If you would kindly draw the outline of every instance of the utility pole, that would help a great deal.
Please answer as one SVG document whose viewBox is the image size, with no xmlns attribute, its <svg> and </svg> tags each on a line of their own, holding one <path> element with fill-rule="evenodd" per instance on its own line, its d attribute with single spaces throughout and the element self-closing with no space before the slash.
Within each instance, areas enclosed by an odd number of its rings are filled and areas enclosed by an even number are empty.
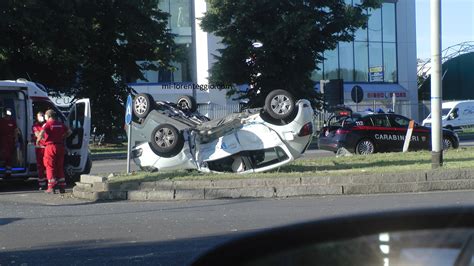
<svg viewBox="0 0 474 266">
<path fill-rule="evenodd" d="M 442 133 L 441 114 L 442 92 L 442 84 L 441 43 L 441 0 L 431 0 L 430 5 L 431 43 L 431 64 L 432 62 L 431 71 L 431 113 L 432 123 L 431 132 L 432 154 L 432 169 L 437 169 L 443 165 Z"/>
</svg>

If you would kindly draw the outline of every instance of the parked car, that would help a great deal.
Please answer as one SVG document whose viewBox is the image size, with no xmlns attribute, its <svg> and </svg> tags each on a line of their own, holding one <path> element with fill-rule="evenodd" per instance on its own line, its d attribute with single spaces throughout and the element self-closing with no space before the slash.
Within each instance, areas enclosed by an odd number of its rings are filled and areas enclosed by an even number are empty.
<svg viewBox="0 0 474 266">
<path fill-rule="evenodd" d="M 470 130 L 474 130 L 474 103 L 473 99 L 468 101 L 460 101 L 448 102 L 442 103 L 442 127 L 459 132 L 465 132 Z M 429 114 L 426 119 L 423 120 L 422 125 L 430 127 L 432 123 L 431 118 L 431 114 Z"/>
<path fill-rule="evenodd" d="M 354 113 L 345 109 L 336 111 L 328 120 L 320 132 L 318 140 L 318 144 L 320 149 L 332 151 L 337 153 L 342 148 L 352 153 L 361 154 L 369 154 L 377 152 L 391 152 L 402 151 L 410 119 L 401 115 L 390 113 L 376 113 L 370 112 Z M 431 129 L 415 123 L 409 147 L 412 150 L 427 150 L 431 149 Z M 456 133 L 450 130 L 443 129 L 443 135 L 442 139 L 444 149 L 454 148 L 458 148 L 459 144 L 459 139 Z"/>
<path fill-rule="evenodd" d="M 149 94 L 139 94 L 135 96 L 133 103 L 133 112 L 136 117 L 132 123 L 132 157 L 136 164 L 143 169 L 153 171 L 160 170 L 195 169 L 204 172 L 236 172 L 241 173 L 260 172 L 276 168 L 294 160 L 302 155 L 309 145 L 313 132 L 313 110 L 308 100 L 294 101 L 290 93 L 282 90 L 276 90 L 268 95 L 266 103 L 263 108 L 250 109 L 239 113 L 234 113 L 220 119 L 210 121 L 204 116 L 196 112 L 195 101 L 189 96 L 184 97 L 185 103 L 176 104 L 169 102 L 155 102 Z"/>
</svg>

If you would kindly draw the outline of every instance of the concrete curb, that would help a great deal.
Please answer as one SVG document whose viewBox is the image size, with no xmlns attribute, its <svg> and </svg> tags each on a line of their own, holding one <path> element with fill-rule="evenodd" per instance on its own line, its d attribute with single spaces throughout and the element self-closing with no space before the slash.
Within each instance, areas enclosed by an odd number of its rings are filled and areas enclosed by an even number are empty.
<svg viewBox="0 0 474 266">
<path fill-rule="evenodd" d="M 420 192 L 451 190 L 469 190 L 474 189 L 474 169 L 457 169 L 455 170 L 444 170 L 409 173 L 389 173 L 365 175 L 344 176 L 303 177 L 281 178 L 244 179 L 216 180 L 182 180 L 176 181 L 166 180 L 151 182 L 109 182 L 106 177 L 87 175 L 82 175 L 80 180 L 72 190 L 75 197 L 94 201 L 105 200 L 159 201 L 172 200 L 195 200 L 233 198 L 275 198 L 305 196 L 393 193 Z"/>
</svg>

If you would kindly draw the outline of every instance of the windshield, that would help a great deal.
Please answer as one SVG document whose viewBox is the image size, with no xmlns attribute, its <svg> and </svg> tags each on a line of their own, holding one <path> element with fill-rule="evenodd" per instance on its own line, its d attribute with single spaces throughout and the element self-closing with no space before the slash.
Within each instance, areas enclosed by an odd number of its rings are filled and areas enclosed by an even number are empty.
<svg viewBox="0 0 474 266">
<path fill-rule="evenodd" d="M 451 110 L 453 109 L 450 108 L 442 108 L 441 112 L 442 118 L 446 118 Z M 431 112 L 427 117 L 427 119 L 430 119 L 431 117 Z"/>
</svg>

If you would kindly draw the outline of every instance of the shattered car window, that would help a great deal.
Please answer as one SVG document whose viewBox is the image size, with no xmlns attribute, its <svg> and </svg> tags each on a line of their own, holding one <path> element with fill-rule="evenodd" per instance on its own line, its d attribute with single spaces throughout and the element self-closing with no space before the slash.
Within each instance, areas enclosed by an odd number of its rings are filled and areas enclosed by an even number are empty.
<svg viewBox="0 0 474 266">
<path fill-rule="evenodd" d="M 254 164 L 255 168 L 260 168 L 274 164 L 285 160 L 288 159 L 288 156 L 281 147 L 273 147 L 275 148 L 271 148 L 263 150 L 249 151 L 249 155 L 253 164 Z"/>
</svg>

